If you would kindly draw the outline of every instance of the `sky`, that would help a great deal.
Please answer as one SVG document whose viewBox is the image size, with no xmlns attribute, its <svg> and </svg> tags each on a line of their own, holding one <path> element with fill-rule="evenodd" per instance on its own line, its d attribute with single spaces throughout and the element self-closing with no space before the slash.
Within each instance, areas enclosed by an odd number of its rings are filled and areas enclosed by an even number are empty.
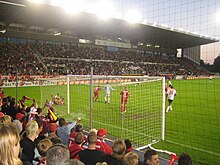
<svg viewBox="0 0 220 165">
<path fill-rule="evenodd" d="M 220 39 L 220 0 L 110 0 L 114 7 L 116 12 L 120 12 L 123 17 L 126 11 L 132 10 L 136 10 L 141 14 L 141 19 L 152 23 L 155 22 L 159 24 L 165 24 L 170 27 L 181 28 L 187 31 L 196 32 L 200 34 L 212 36 L 216 38 Z M 216 42 L 218 43 L 206 45 L 201 47 L 201 58 L 207 63 L 212 64 L 214 60 L 220 53 L 220 42 Z"/>
</svg>

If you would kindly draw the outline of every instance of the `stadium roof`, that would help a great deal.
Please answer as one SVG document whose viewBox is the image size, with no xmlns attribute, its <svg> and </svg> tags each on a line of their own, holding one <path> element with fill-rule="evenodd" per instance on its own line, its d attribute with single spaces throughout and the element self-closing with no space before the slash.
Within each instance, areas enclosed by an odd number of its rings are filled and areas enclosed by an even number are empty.
<svg viewBox="0 0 220 165">
<path fill-rule="evenodd" d="M 102 20 L 93 14 L 85 13 L 81 13 L 78 15 L 67 15 L 61 8 L 45 4 L 33 4 L 25 0 L 9 0 L 5 1 L 0 1 L 0 24 L 5 25 L 6 27 L 10 26 L 14 24 L 19 25 L 26 27 L 39 27 L 46 31 L 51 28 L 56 29 L 60 32 L 69 31 L 73 32 L 74 37 L 94 40 L 98 36 L 103 36 L 116 39 L 118 38 L 129 39 L 132 45 L 137 45 L 138 42 L 149 44 L 160 45 L 160 47 L 172 49 L 185 48 L 207 44 L 219 41 L 218 40 L 206 37 L 200 37 L 200 35 L 194 34 L 188 34 L 185 32 L 169 29 L 162 27 L 156 27 L 153 25 L 136 24 L 130 25 L 127 21 L 116 19 Z"/>
</svg>

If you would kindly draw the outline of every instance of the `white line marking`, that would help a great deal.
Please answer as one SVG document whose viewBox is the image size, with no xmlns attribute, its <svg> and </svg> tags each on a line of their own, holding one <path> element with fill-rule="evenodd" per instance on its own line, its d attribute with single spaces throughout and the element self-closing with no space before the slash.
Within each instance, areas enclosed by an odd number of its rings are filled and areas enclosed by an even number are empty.
<svg viewBox="0 0 220 165">
<path fill-rule="evenodd" d="M 220 157 L 220 153 L 216 153 L 216 152 L 209 151 L 202 149 L 197 148 L 192 146 L 187 145 L 176 142 L 171 141 L 167 140 L 164 141 L 177 145 L 189 148 L 199 151 L 210 154 Z"/>
</svg>

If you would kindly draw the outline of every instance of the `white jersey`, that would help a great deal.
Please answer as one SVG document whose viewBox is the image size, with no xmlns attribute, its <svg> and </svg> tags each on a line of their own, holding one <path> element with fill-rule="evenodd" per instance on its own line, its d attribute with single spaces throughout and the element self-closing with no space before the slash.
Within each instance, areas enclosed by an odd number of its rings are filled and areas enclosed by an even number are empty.
<svg viewBox="0 0 220 165">
<path fill-rule="evenodd" d="M 110 95 L 110 91 L 113 90 L 115 90 L 108 84 L 107 83 L 104 87 L 104 90 L 106 95 Z"/>
<path fill-rule="evenodd" d="M 168 100 L 174 100 L 174 98 L 177 93 L 175 89 L 173 88 L 169 88 L 167 92 L 168 98 Z"/>
</svg>

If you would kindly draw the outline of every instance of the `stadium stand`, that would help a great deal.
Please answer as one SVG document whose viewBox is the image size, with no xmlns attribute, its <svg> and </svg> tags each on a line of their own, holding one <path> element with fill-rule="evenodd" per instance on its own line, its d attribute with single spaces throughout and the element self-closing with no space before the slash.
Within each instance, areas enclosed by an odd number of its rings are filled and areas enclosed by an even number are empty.
<svg viewBox="0 0 220 165">
<path fill-rule="evenodd" d="M 15 80 L 16 71 L 18 70 L 19 75 L 26 75 L 25 78 L 29 78 L 28 75 L 64 75 L 68 74 L 77 75 L 86 75 L 90 73 L 90 68 L 92 65 L 95 69 L 93 74 L 102 75 L 112 75 L 133 74 L 137 74 L 155 76 L 159 76 L 164 74 L 183 75 L 197 76 L 200 75 L 209 75 L 210 73 L 202 68 L 197 64 L 186 58 L 180 58 L 165 56 L 154 56 L 149 54 L 145 54 L 137 50 L 135 51 L 124 51 L 112 52 L 108 51 L 103 48 L 79 46 L 67 44 L 40 44 L 28 45 L 12 43 L 2 43 L 0 47 L 2 55 L 1 58 L 2 61 L 1 66 L 1 75 L 11 75 L 10 80 Z"/>
</svg>

